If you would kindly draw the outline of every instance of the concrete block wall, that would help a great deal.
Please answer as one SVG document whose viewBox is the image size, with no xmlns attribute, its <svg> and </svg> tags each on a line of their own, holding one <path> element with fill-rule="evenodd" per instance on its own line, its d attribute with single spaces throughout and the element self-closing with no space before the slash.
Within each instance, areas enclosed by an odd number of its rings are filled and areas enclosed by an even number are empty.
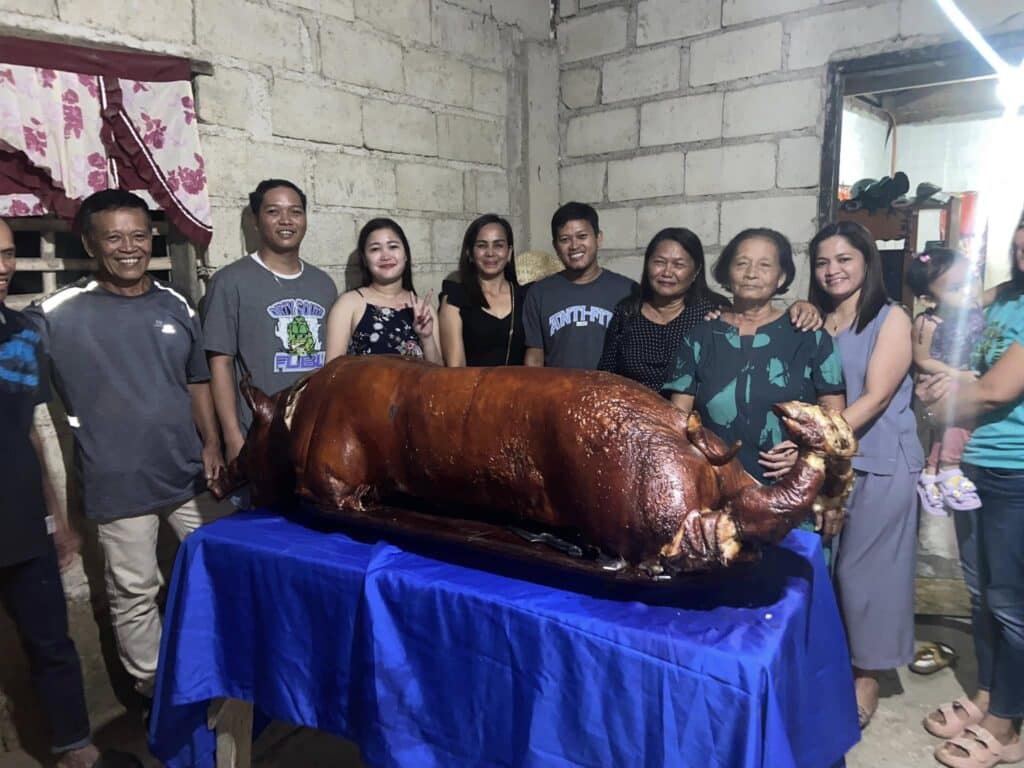
<svg viewBox="0 0 1024 768">
<path fill-rule="evenodd" d="M 342 281 L 360 224 L 377 214 L 392 215 L 410 234 L 417 287 L 439 289 L 441 277 L 457 264 L 458 250 L 449 232 L 487 210 L 509 215 L 518 228 L 524 221 L 526 182 L 508 179 L 521 173 L 522 116 L 524 43 L 549 39 L 551 14 L 548 0 L 496 3 L 473 0 L 173 0 L 145 5 L 131 0 L 0 0 L 4 33 L 55 37 L 74 43 L 112 43 L 146 51 L 165 52 L 213 63 L 214 75 L 194 78 L 201 132 L 214 211 L 215 236 L 206 258 L 214 268 L 241 256 L 254 240 L 242 227 L 246 195 L 262 177 L 283 176 L 305 188 L 310 200 L 309 234 L 301 253 Z"/>
<path fill-rule="evenodd" d="M 129 0 L 0 0 L 0 34 L 52 39 L 75 44 L 120 46 L 212 63 L 214 75 L 194 77 L 200 129 L 213 208 L 214 239 L 205 257 L 214 268 L 240 257 L 255 244 L 245 213 L 248 192 L 264 177 L 285 177 L 303 186 L 309 198 L 309 226 L 301 255 L 331 273 L 342 289 L 360 225 L 376 215 L 391 215 L 404 226 L 412 247 L 415 283 L 420 293 L 440 288 L 441 279 L 456 267 L 464 227 L 481 212 L 495 211 L 511 217 L 520 250 L 528 249 L 531 198 L 539 220 L 549 215 L 557 194 L 557 54 L 551 42 L 550 0 L 487 2 L 480 0 L 166 0 L 148 3 Z M 94 726 L 99 727 L 118 712 L 87 600 L 102 595 L 102 579 L 88 526 L 83 525 L 72 507 L 72 518 L 86 535 L 86 561 L 64 575 L 75 623 L 73 632 L 85 665 Z M 0 684 L 17 704 L 29 700 L 23 658 L 0 669 Z M 62 450 L 50 418 L 42 418 L 39 424 L 58 487 L 65 487 Z M 528 138 L 524 103 L 536 93 L 538 129 Z M 0 637 L 15 637 L 7 618 L 0 611 Z M 9 732 L 1 711 L 0 738 Z M 4 654 L 19 653 L 3 643 Z M 538 168 L 528 174 L 526 160 Z"/>
<path fill-rule="evenodd" d="M 815 231 L 828 62 L 949 41 L 959 37 L 932 0 L 560 0 L 556 29 L 560 52 L 560 199 L 593 202 L 601 214 L 605 240 L 605 264 L 638 278 L 643 250 L 650 238 L 664 226 L 688 226 L 700 235 L 712 259 L 732 236 L 747 226 L 770 226 L 786 233 L 798 248 L 798 278 L 788 297 L 805 297 L 808 275 L 805 246 Z M 1024 27 L 1024 0 L 960 0 L 959 7 L 986 33 Z"/>
</svg>

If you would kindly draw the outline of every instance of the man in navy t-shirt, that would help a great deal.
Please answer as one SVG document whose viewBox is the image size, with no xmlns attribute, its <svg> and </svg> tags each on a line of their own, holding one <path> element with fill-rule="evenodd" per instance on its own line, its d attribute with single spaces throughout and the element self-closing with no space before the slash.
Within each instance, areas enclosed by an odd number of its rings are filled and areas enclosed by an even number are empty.
<svg viewBox="0 0 1024 768">
<path fill-rule="evenodd" d="M 638 287 L 633 280 L 601 267 L 596 259 L 602 240 L 597 211 L 588 204 L 570 202 L 560 207 L 553 216 L 551 226 L 554 246 L 564 266 L 563 271 L 543 279 L 533 285 L 527 295 L 523 311 L 526 344 L 525 365 L 537 366 L 596 369 L 602 353 L 605 335 L 616 305 Z"/>
</svg>

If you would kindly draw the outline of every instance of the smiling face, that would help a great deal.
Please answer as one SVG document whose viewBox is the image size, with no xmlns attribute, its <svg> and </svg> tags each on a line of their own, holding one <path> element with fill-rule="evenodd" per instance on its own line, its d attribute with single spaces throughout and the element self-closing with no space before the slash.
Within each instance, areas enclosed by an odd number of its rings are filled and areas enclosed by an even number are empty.
<svg viewBox="0 0 1024 768">
<path fill-rule="evenodd" d="M 820 243 L 814 258 L 814 276 L 820 287 L 837 305 L 860 290 L 866 278 L 867 266 L 864 254 L 858 250 L 845 238 L 839 235 L 835 235 L 824 240 Z"/>
<path fill-rule="evenodd" d="M 380 228 L 369 234 L 365 243 L 363 256 L 373 281 L 378 284 L 385 285 L 401 280 L 408 258 L 404 247 L 398 234 L 389 228 Z"/>
<path fill-rule="evenodd" d="M 486 279 L 496 277 L 502 273 L 507 265 L 511 256 L 507 233 L 502 225 L 497 223 L 490 223 L 480 228 L 472 248 L 472 259 L 480 278 Z"/>
<path fill-rule="evenodd" d="M 306 213 L 299 196 L 291 187 L 273 187 L 266 192 L 261 203 L 256 224 L 263 246 L 276 253 L 285 254 L 297 251 L 306 232 L 307 222 Z"/>
<path fill-rule="evenodd" d="M 780 262 L 777 248 L 772 242 L 761 237 L 751 237 L 740 243 L 729 265 L 729 287 L 734 297 L 738 300 L 755 303 L 767 302 L 784 283 L 786 277 Z"/>
<path fill-rule="evenodd" d="M 667 238 L 658 244 L 647 265 L 647 277 L 653 293 L 666 300 L 674 300 L 682 297 L 693 283 L 697 273 L 696 265 L 692 257 L 680 244 L 673 240 Z"/>
<path fill-rule="evenodd" d="M 15 247 L 13 233 L 7 223 L 0 219 L 0 304 L 6 299 L 15 271 Z"/>
<path fill-rule="evenodd" d="M 572 278 L 588 277 L 597 273 L 599 269 L 596 259 L 598 250 L 603 239 L 600 232 L 595 233 L 590 223 L 582 219 L 569 221 L 559 229 L 554 244 L 556 251 L 566 270 Z"/>
<path fill-rule="evenodd" d="M 151 221 L 144 211 L 136 208 L 118 208 L 94 213 L 90 218 L 89 231 L 83 238 L 83 243 L 88 253 L 99 262 L 100 278 L 115 288 L 126 289 L 136 288 L 144 282 L 152 253 Z"/>
</svg>

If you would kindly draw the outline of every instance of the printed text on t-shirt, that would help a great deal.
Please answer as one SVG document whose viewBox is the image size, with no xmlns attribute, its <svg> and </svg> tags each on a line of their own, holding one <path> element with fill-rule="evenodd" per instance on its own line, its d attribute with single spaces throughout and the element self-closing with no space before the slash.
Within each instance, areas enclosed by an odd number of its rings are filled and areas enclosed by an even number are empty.
<svg viewBox="0 0 1024 768">
<path fill-rule="evenodd" d="M 553 337 L 557 332 L 570 325 L 585 326 L 594 323 L 607 327 L 613 315 L 611 311 L 598 306 L 574 305 L 549 316 L 549 336 Z"/>
</svg>

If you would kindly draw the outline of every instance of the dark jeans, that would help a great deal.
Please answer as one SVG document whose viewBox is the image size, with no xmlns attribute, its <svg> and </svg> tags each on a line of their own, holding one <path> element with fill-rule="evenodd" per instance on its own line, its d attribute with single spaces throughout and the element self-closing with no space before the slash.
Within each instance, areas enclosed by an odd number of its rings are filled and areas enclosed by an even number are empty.
<svg viewBox="0 0 1024 768">
<path fill-rule="evenodd" d="M 51 543 L 45 554 L 22 563 L 0 567 L 0 599 L 16 626 L 29 663 L 31 677 L 51 728 L 53 751 L 62 752 L 89 744 L 90 728 L 85 700 L 80 660 L 69 634 L 66 603 L 55 552 Z"/>
<path fill-rule="evenodd" d="M 978 665 L 979 688 L 991 692 L 990 712 L 999 717 L 1014 719 L 1024 717 L 1024 471 L 995 469 L 963 464 L 964 473 L 977 485 L 982 505 L 981 509 L 955 513 L 955 523 L 963 572 L 971 598 L 973 633 Z"/>
</svg>

